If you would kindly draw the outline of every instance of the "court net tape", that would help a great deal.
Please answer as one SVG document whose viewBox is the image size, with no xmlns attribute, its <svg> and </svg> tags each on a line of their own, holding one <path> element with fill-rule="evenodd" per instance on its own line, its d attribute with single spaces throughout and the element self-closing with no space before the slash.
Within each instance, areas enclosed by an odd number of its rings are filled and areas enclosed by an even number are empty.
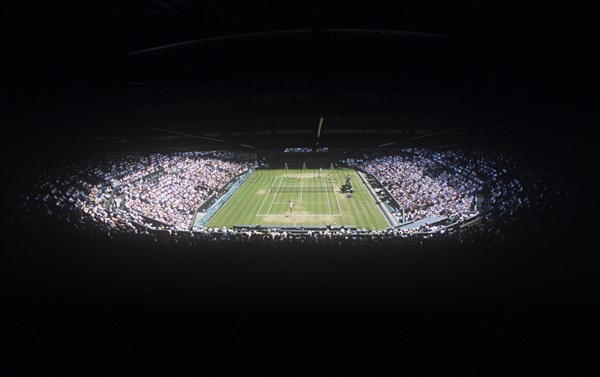
<svg viewBox="0 0 600 377">
<path fill-rule="evenodd" d="M 281 193 L 288 192 L 332 192 L 334 187 L 322 185 L 320 186 L 279 186 L 275 185 L 271 186 L 271 190 L 277 192 Z"/>
</svg>

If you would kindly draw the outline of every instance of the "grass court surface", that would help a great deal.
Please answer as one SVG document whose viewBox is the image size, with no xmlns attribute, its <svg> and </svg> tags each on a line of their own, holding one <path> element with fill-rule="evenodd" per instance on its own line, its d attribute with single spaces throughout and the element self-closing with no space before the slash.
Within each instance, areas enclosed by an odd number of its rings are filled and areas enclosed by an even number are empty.
<svg viewBox="0 0 600 377">
<path fill-rule="evenodd" d="M 368 229 L 382 229 L 390 226 L 380 209 L 354 170 L 348 169 L 328 170 L 309 169 L 305 170 L 295 169 L 286 170 L 274 169 L 258 169 L 250 176 L 208 223 L 207 227 L 231 227 L 235 224 L 288 225 L 318 225 L 322 226 L 327 224 L 350 225 Z M 345 194 L 340 193 L 340 187 L 349 175 L 354 191 L 352 198 L 347 198 Z M 290 214 L 289 201 L 292 201 L 293 208 Z"/>
</svg>

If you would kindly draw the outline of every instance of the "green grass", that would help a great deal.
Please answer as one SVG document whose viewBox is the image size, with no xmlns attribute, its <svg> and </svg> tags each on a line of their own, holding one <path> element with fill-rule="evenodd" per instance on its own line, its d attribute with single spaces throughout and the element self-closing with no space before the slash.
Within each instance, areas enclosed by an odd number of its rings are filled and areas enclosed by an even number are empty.
<svg viewBox="0 0 600 377">
<path fill-rule="evenodd" d="M 328 224 L 347 225 L 354 225 L 360 228 L 373 229 L 389 228 L 389 224 L 378 206 L 363 184 L 355 171 L 350 169 L 324 170 L 320 177 L 318 170 L 291 170 L 259 169 L 252 174 L 207 224 L 208 227 L 230 227 L 237 224 L 286 225 L 324 225 Z M 351 178 L 351 182 L 355 191 L 352 198 L 348 198 L 338 190 L 345 181 L 348 174 Z M 293 213 L 290 215 L 289 200 L 293 201 Z"/>
</svg>

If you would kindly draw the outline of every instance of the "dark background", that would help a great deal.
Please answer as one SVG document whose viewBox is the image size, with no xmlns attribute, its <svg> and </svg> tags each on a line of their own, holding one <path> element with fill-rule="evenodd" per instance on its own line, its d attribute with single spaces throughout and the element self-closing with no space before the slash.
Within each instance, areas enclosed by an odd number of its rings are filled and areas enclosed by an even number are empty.
<svg viewBox="0 0 600 377">
<path fill-rule="evenodd" d="M 2 374 L 17 375 L 40 371 L 67 374 L 300 373 L 409 371 L 473 375 L 508 374 L 543 375 L 598 367 L 598 348 L 593 342 L 596 326 L 594 265 L 587 240 L 594 227 L 590 219 L 596 122 L 594 70 L 597 65 L 588 10 L 565 4 L 552 9 L 534 7 L 519 1 L 405 1 L 393 8 L 376 2 L 345 4 L 317 1 L 57 1 L 4 1 L 0 3 L 3 48 L 0 86 L 5 222 L 0 340 L 6 350 Z M 16 197 L 27 177 L 38 171 L 108 151 L 150 151 L 159 148 L 239 148 L 241 143 L 267 149 L 317 144 L 340 148 L 373 147 L 390 141 L 400 145 L 483 145 L 511 149 L 556 171 L 577 200 L 575 208 L 558 208 L 551 216 L 526 225 L 507 242 L 466 246 L 432 244 L 418 249 L 328 250 L 196 250 L 183 247 L 108 242 L 68 237 L 23 227 Z M 316 138 L 316 126 L 323 115 L 326 127 L 382 130 L 369 136 L 352 134 Z M 166 134 L 147 127 L 162 128 L 195 135 L 218 132 L 222 143 L 191 137 L 162 141 Z M 421 130 L 444 133 L 417 141 L 411 139 Z M 293 136 L 275 130 L 304 129 L 311 133 Z M 269 138 L 251 133 L 256 130 L 269 130 Z"/>
</svg>

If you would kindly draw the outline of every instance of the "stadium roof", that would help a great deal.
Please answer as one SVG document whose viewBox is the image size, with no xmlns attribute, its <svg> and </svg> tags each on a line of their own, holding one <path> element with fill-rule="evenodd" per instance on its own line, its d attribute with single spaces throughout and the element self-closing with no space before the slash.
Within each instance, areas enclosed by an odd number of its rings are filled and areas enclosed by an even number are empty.
<svg viewBox="0 0 600 377">
<path fill-rule="evenodd" d="M 486 118 L 498 123 L 545 118 L 556 121 L 558 112 L 581 106 L 587 96 L 572 88 L 572 79 L 562 73 L 574 67 L 573 43 L 561 39 L 562 32 L 550 32 L 551 23 L 543 11 L 526 6 L 521 1 L 402 1 L 392 7 L 375 2 L 357 4 L 316 1 L 209 1 L 159 0 L 111 1 L 89 0 L 7 0 L 1 6 L 5 34 L 13 36 L 5 49 L 10 68 L 3 71 L 2 90 L 3 115 L 13 122 L 26 120 L 31 124 L 47 121 L 53 128 L 90 129 L 130 126 L 135 130 L 169 120 L 186 124 L 195 119 L 222 119 L 233 116 L 250 118 L 335 116 L 417 118 L 430 123 L 437 119 L 469 119 L 477 123 Z M 581 74 L 592 61 L 579 60 L 575 74 Z"/>
</svg>

